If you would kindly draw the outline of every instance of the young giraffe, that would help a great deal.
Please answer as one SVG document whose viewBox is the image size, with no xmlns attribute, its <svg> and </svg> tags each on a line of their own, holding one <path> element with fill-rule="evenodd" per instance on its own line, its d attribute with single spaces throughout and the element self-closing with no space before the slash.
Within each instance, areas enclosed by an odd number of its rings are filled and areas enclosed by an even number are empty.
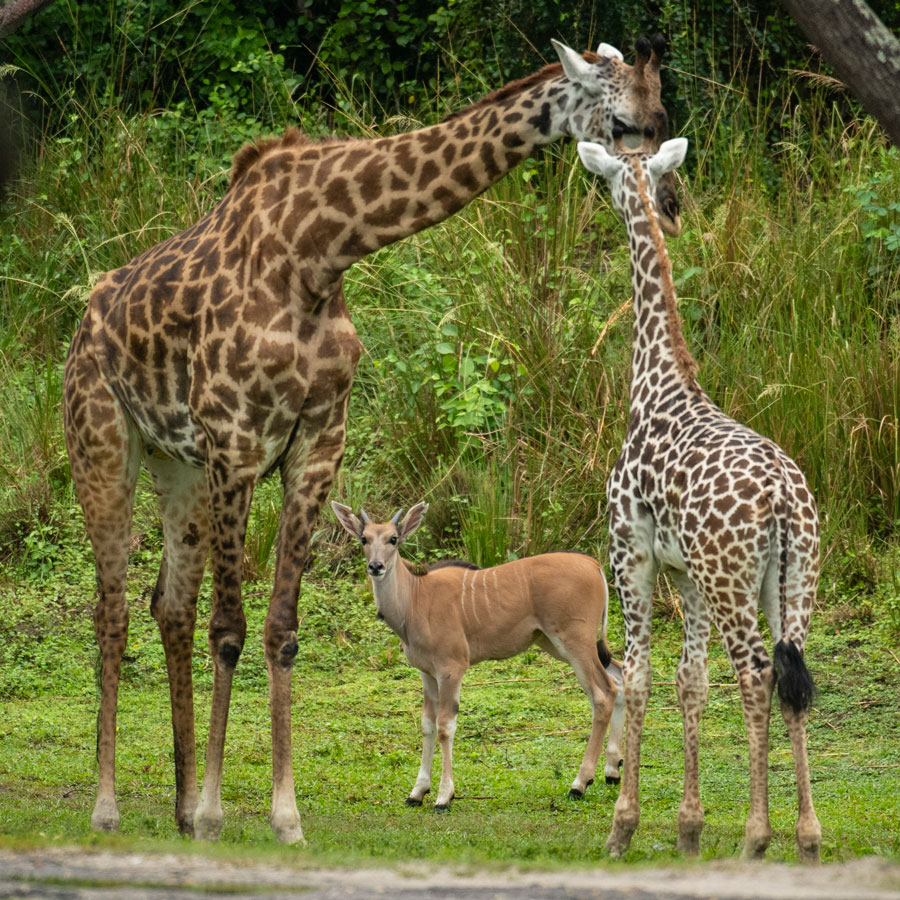
<svg viewBox="0 0 900 900">
<path fill-rule="evenodd" d="M 676 684 L 684 725 L 685 760 L 684 792 L 678 818 L 678 849 L 697 855 L 704 820 L 698 785 L 698 726 L 708 691 L 707 656 L 711 620 L 717 625 L 738 678 L 749 744 L 751 795 L 744 850 L 745 857 L 762 857 L 770 840 L 767 788 L 768 726 L 775 682 L 792 746 L 800 804 L 796 836 L 801 859 L 818 860 L 821 834 L 811 799 L 805 729 L 813 685 L 802 656 L 818 581 L 818 521 L 815 503 L 801 470 L 776 444 L 733 420 L 715 406 L 696 381 L 696 365 L 683 338 L 669 260 L 652 198 L 654 183 L 682 163 L 688 143 L 680 138 L 664 143 L 655 156 L 641 151 L 611 156 L 598 144 L 578 143 L 581 159 L 590 171 L 603 175 L 611 187 L 613 205 L 627 226 L 633 277 L 634 325 L 630 417 L 624 446 L 607 483 L 611 567 L 625 617 L 627 638 L 624 674 L 628 735 L 622 784 L 607 848 L 615 857 L 627 849 L 639 819 L 638 786 L 642 724 L 651 684 L 650 645 L 652 595 L 658 571 L 667 571 L 682 594 L 685 638 Z M 758 628 L 758 600 L 765 614 L 774 644 L 774 671 Z"/>
<path fill-rule="evenodd" d="M 153 476 L 164 527 L 164 555 L 151 605 L 164 645 L 171 693 L 178 827 L 200 838 L 217 839 L 224 819 L 220 799 L 225 734 L 233 674 L 246 637 L 241 600 L 242 552 L 253 486 L 267 471 L 280 470 L 284 491 L 273 591 L 264 629 L 273 749 L 272 828 L 284 843 L 303 840 L 294 791 L 290 726 L 291 675 L 298 644 L 297 602 L 312 524 L 330 488 L 344 451 L 346 407 L 360 348 L 340 287 L 344 270 L 366 254 L 441 221 L 469 202 L 537 148 L 565 135 L 610 142 L 614 126 L 659 142 L 666 137 L 667 118 L 659 98 L 660 45 L 642 41 L 632 68 L 608 45 L 584 56 L 553 42 L 561 61 L 509 85 L 433 127 L 382 139 L 309 141 L 292 129 L 282 138 L 244 147 L 236 156 L 226 197 L 199 222 L 100 278 L 67 356 L 64 389 L 65 436 L 74 479 L 95 554 L 100 593 L 93 617 L 102 665 L 98 742 L 99 786 L 91 826 L 114 831 L 120 821 L 114 791 L 115 741 L 118 682 L 128 623 L 125 580 L 135 482 L 142 459 Z M 203 791 L 198 798 L 190 653 L 200 579 L 211 551 L 214 595 L 208 635 L 215 674 Z M 672 187 L 663 187 L 658 198 L 673 234 L 680 228 L 677 201 Z"/>
</svg>

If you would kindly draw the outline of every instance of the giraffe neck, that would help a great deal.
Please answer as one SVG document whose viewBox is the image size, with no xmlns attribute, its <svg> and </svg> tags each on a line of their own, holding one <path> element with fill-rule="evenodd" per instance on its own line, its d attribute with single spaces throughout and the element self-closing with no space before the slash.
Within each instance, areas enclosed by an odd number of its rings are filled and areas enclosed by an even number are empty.
<svg viewBox="0 0 900 900">
<path fill-rule="evenodd" d="M 659 393 L 666 388 L 679 383 L 693 392 L 701 390 L 696 380 L 697 365 L 686 344 L 678 311 L 670 260 L 646 178 L 637 159 L 630 162 L 634 176 L 631 193 L 625 205 L 631 263 L 634 313 L 631 397 L 632 410 L 645 404 L 649 395 Z"/>
<path fill-rule="evenodd" d="M 285 272 L 306 271 L 308 280 L 321 289 L 335 281 L 351 264 L 371 252 L 442 221 L 470 202 L 536 149 L 585 124 L 578 116 L 585 116 L 574 90 L 557 63 L 502 89 L 431 127 L 381 139 L 313 142 L 294 132 L 279 140 L 244 148 L 235 160 L 232 178 L 232 214 L 254 206 L 244 194 L 252 192 L 261 216 L 259 228 L 282 253 Z"/>
</svg>

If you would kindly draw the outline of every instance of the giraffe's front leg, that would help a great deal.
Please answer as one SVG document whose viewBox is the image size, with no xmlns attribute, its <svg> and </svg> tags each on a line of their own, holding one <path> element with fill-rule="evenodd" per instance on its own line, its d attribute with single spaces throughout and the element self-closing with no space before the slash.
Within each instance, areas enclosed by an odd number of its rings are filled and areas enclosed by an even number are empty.
<svg viewBox="0 0 900 900">
<path fill-rule="evenodd" d="M 273 791 L 270 823 L 278 839 L 284 843 L 304 842 L 299 813 L 296 802 L 292 758 L 291 717 L 291 685 L 294 662 L 298 649 L 298 605 L 301 577 L 307 562 L 311 532 L 320 508 L 331 488 L 343 454 L 345 439 L 345 421 L 348 393 L 325 415 L 320 415 L 328 424 L 320 430 L 311 448 L 305 434 L 318 430 L 302 423 L 282 469 L 285 494 L 282 510 L 273 594 L 265 624 L 264 639 L 270 690 L 270 707 L 273 751 Z"/>
<path fill-rule="evenodd" d="M 678 815 L 678 850 L 691 857 L 700 853 L 700 838 L 704 824 L 704 811 L 699 792 L 699 723 L 708 698 L 708 670 L 707 657 L 710 634 L 710 614 L 704 599 L 687 575 L 680 573 L 672 573 L 672 579 L 681 593 L 684 623 L 684 644 L 676 678 L 677 696 L 683 719 L 684 743 L 684 783 L 683 796 Z"/>
<path fill-rule="evenodd" d="M 642 726 L 651 687 L 650 641 L 652 620 L 652 595 L 657 573 L 657 565 L 651 553 L 649 541 L 637 545 L 632 534 L 625 538 L 615 536 L 611 516 L 610 557 L 615 583 L 626 623 L 626 650 L 623 668 L 626 720 L 625 755 L 621 789 L 615 806 L 612 830 L 606 844 L 607 851 L 616 858 L 627 850 L 639 822 L 639 778 Z M 645 523 L 644 532 L 650 528 L 649 523 Z"/>
<path fill-rule="evenodd" d="M 221 803 L 221 790 L 225 737 L 234 671 L 243 647 L 246 634 L 246 621 L 242 607 L 241 588 L 244 540 L 249 509 L 256 477 L 256 470 L 217 452 L 207 460 L 206 475 L 211 531 L 211 560 L 213 580 L 213 605 L 209 626 L 209 644 L 214 666 L 209 732 L 203 786 L 194 819 L 194 837 L 203 840 L 218 840 L 224 819 Z"/>
</svg>

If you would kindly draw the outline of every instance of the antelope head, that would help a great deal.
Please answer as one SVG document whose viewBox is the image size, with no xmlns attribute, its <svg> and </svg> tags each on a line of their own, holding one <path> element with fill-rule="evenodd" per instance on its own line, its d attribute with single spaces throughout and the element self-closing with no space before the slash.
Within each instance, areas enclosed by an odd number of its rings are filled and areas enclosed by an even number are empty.
<svg viewBox="0 0 900 900">
<path fill-rule="evenodd" d="M 353 513 L 351 508 L 332 501 L 332 508 L 339 522 L 347 533 L 361 542 L 367 565 L 367 574 L 374 580 L 380 580 L 393 571 L 398 559 L 398 551 L 401 544 L 419 527 L 428 508 L 428 503 L 421 502 L 412 507 L 401 520 L 403 509 L 399 509 L 389 522 L 380 524 L 372 522 L 361 507 L 358 516 Z"/>
</svg>

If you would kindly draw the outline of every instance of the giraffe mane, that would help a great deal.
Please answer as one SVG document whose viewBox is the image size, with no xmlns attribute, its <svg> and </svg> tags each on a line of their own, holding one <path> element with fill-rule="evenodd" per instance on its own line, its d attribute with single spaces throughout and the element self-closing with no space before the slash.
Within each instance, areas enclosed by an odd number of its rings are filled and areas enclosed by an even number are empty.
<svg viewBox="0 0 900 900">
<path fill-rule="evenodd" d="M 284 148 L 300 146 L 304 144 L 327 144 L 336 142 L 343 139 L 327 137 L 319 139 L 313 139 L 303 133 L 295 127 L 289 127 L 281 137 L 263 138 L 258 137 L 245 143 L 233 158 L 230 176 L 229 187 L 233 187 L 255 162 L 274 151 Z"/>
<path fill-rule="evenodd" d="M 673 355 L 677 366 L 690 384 L 698 387 L 696 379 L 698 366 L 687 345 L 678 311 L 671 262 L 663 235 L 659 225 L 657 215 L 649 196 L 642 168 L 637 156 L 630 162 L 636 174 L 639 198 L 648 215 L 651 237 L 653 241 L 659 262 L 660 276 L 665 301 L 667 329 L 671 342 Z"/>
<path fill-rule="evenodd" d="M 532 86 L 562 75 L 563 71 L 561 62 L 555 62 L 547 65 L 535 72 L 521 79 L 515 80 L 492 92 L 469 106 L 451 113 L 443 121 L 450 121 L 486 106 L 492 105 L 509 98 Z M 601 57 L 591 51 L 586 51 L 582 56 L 586 62 L 593 63 L 605 62 L 607 58 Z"/>
</svg>

